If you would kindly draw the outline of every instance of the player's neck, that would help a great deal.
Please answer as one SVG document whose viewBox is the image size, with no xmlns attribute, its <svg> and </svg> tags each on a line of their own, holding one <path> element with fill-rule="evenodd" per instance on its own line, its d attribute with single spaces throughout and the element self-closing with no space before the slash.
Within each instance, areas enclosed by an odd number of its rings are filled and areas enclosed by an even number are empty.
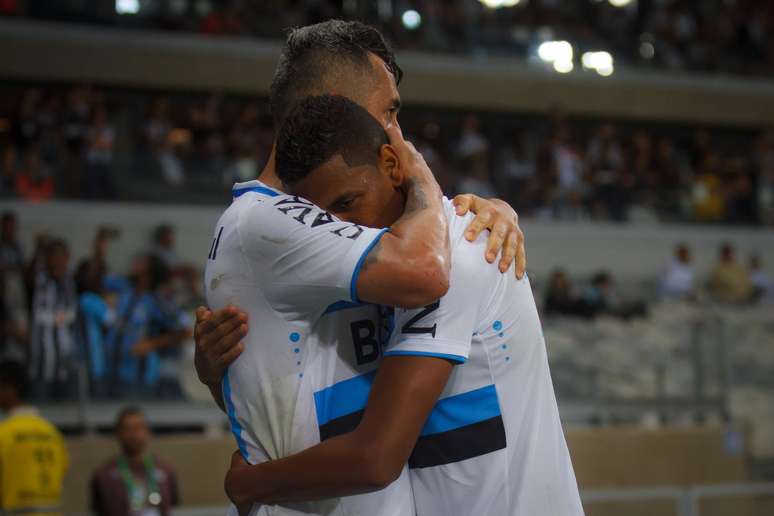
<svg viewBox="0 0 774 516">
<path fill-rule="evenodd" d="M 257 179 L 269 187 L 279 190 L 284 192 L 282 183 L 276 174 L 275 167 L 275 162 L 276 148 L 274 146 L 269 158 L 263 170 Z"/>
</svg>

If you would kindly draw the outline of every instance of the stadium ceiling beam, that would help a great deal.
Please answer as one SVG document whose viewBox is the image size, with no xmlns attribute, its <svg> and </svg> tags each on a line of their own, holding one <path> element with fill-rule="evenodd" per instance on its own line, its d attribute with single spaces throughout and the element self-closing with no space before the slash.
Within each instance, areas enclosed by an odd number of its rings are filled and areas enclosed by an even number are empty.
<svg viewBox="0 0 774 516">
<path fill-rule="evenodd" d="M 774 80 L 710 75 L 632 71 L 619 68 L 611 78 L 582 73 L 560 74 L 530 66 L 519 60 L 504 58 L 477 59 L 405 51 L 399 53 L 399 60 L 407 75 L 401 91 L 406 104 L 536 113 L 560 103 L 570 114 L 747 126 L 770 125 L 774 119 Z M 217 90 L 242 94 L 266 95 L 280 49 L 279 42 L 240 38 L 217 38 L 195 35 L 5 19 L 0 21 L 0 77 L 5 79 L 65 82 L 71 81 L 145 88 L 194 91 Z"/>
</svg>

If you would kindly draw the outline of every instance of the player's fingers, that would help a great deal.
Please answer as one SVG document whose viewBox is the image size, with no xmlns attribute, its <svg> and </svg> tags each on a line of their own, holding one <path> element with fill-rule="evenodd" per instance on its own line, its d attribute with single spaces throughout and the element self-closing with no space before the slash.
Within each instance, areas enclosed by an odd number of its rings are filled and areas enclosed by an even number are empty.
<svg viewBox="0 0 774 516">
<path fill-rule="evenodd" d="M 518 279 L 522 279 L 526 271 L 527 263 L 526 253 L 525 246 L 525 238 L 523 232 L 517 229 L 516 236 L 517 240 L 516 257 L 516 263 L 515 272 Z"/>
<path fill-rule="evenodd" d="M 242 325 L 246 323 L 246 318 L 242 315 L 238 315 L 223 322 L 210 332 L 202 337 L 202 346 L 217 353 L 220 349 L 227 348 L 229 343 L 228 337 L 239 329 Z"/>
<path fill-rule="evenodd" d="M 484 210 L 476 215 L 476 216 L 466 230 L 465 237 L 468 241 L 474 241 L 482 231 L 490 225 L 492 218 L 492 213 L 488 210 Z"/>
<path fill-rule="evenodd" d="M 211 316 L 211 311 L 207 307 L 203 306 L 198 306 L 195 312 L 196 316 L 196 322 L 198 323 L 202 322 L 207 319 Z"/>
<path fill-rule="evenodd" d="M 504 221 L 500 220 L 494 223 L 494 225 L 490 233 L 487 243 L 486 258 L 489 263 L 493 263 L 503 246 L 507 233 L 507 225 Z"/>
<path fill-rule="evenodd" d="M 499 264 L 499 269 L 502 273 L 506 272 L 513 262 L 515 258 L 518 244 L 518 240 L 516 231 L 509 232 L 504 245 L 502 255 Z"/>
<path fill-rule="evenodd" d="M 243 353 L 244 349 L 244 344 L 238 341 L 237 345 L 228 350 L 226 353 L 220 355 L 216 360 L 217 365 L 219 369 L 224 370 L 232 363 Z"/>
<path fill-rule="evenodd" d="M 469 194 L 461 194 L 456 196 L 452 201 L 454 205 L 456 210 L 456 214 L 460 216 L 465 215 L 469 210 L 472 203 L 472 196 Z"/>
<path fill-rule="evenodd" d="M 248 329 L 246 323 L 242 322 L 233 328 L 227 333 L 220 337 L 216 343 L 212 347 L 212 352 L 217 356 L 222 355 L 241 342 L 247 334 Z"/>
<path fill-rule="evenodd" d="M 235 318 L 240 316 L 240 311 L 235 307 L 230 305 L 225 308 L 213 312 L 210 317 L 203 321 L 199 325 L 199 332 L 202 337 L 205 337 L 214 332 L 225 322 L 227 322 Z"/>
</svg>

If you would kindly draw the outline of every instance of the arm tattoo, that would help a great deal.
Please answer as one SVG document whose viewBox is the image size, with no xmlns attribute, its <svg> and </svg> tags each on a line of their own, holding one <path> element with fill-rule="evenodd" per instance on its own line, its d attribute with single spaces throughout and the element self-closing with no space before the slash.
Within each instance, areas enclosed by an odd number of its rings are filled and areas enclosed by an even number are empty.
<svg viewBox="0 0 774 516">
<path fill-rule="evenodd" d="M 369 266 L 377 263 L 379 259 L 379 256 L 382 250 L 382 244 L 381 239 L 370 251 L 367 256 L 365 260 L 361 269 L 361 274 L 366 271 Z"/>
</svg>

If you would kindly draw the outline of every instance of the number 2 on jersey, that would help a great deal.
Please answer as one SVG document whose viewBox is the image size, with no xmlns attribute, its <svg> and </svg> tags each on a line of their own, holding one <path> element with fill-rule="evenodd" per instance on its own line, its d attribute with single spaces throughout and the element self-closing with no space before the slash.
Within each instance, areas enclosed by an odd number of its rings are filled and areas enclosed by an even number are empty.
<svg viewBox="0 0 774 516">
<path fill-rule="evenodd" d="M 425 308 L 414 316 L 402 326 L 401 333 L 406 334 L 430 334 L 434 339 L 436 333 L 437 323 L 429 327 L 416 326 L 416 324 L 422 319 L 438 309 L 440 305 L 440 300 L 439 300 L 429 305 L 425 306 Z"/>
</svg>

